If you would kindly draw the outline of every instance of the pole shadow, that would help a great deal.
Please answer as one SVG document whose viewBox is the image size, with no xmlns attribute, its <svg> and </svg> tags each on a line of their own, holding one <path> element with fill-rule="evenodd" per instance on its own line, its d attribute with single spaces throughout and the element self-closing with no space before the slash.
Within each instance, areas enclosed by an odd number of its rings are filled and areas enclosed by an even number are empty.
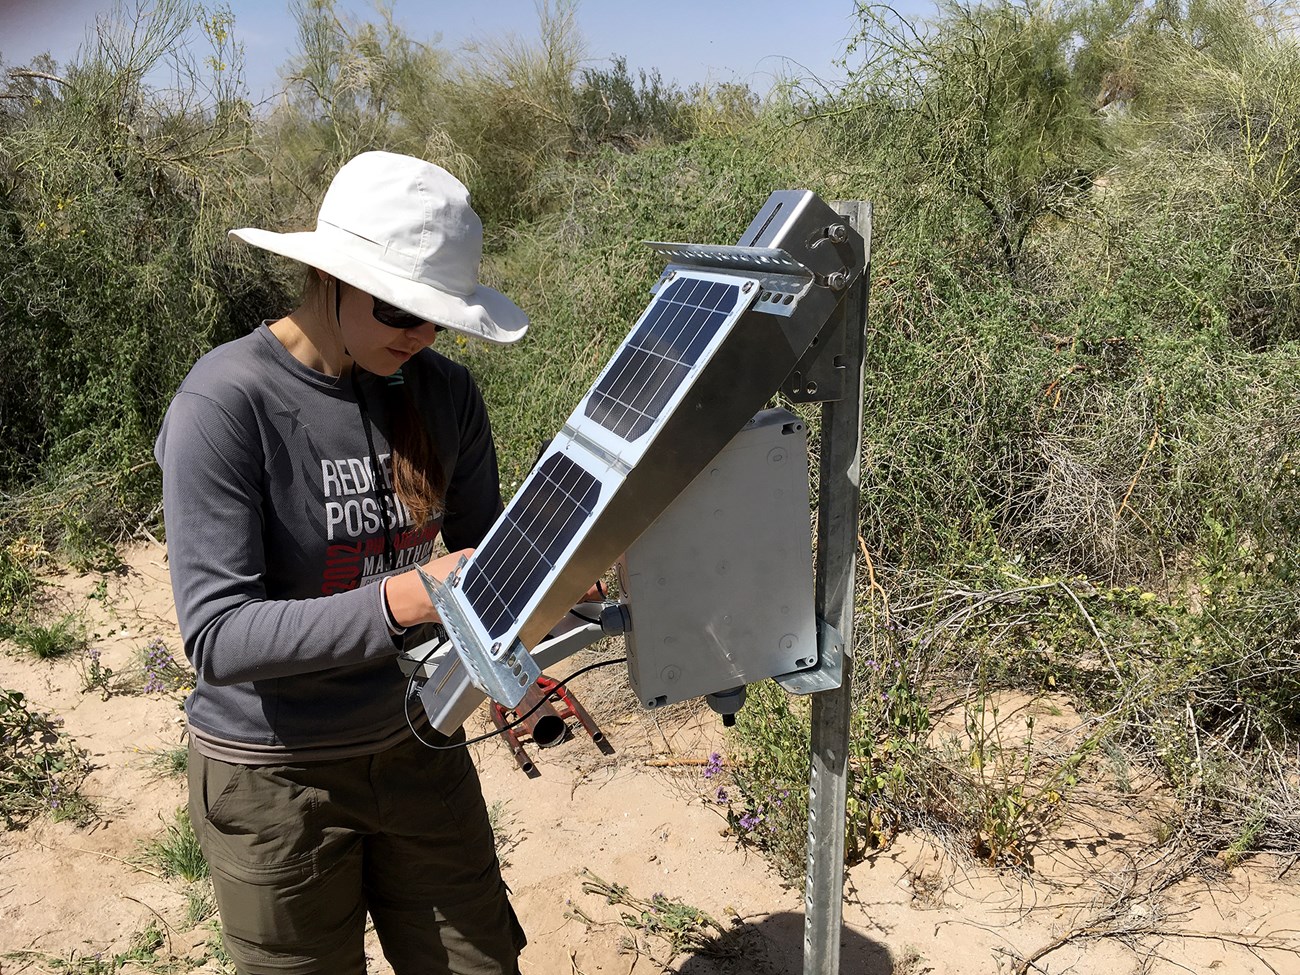
<svg viewBox="0 0 1300 975">
<path fill-rule="evenodd" d="M 753 922 L 745 922 L 691 954 L 676 970 L 681 975 L 803 975 L 804 917 L 801 913 L 780 912 Z M 886 946 L 844 927 L 841 937 L 840 972 L 844 975 L 894 975 L 894 958 Z"/>
</svg>

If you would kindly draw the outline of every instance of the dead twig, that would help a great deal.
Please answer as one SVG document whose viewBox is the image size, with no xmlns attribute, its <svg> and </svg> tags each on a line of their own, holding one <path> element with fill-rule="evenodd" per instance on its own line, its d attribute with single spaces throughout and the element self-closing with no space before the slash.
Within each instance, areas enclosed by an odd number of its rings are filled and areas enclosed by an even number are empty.
<svg viewBox="0 0 1300 975">
<path fill-rule="evenodd" d="M 1251 951 L 1270 950 L 1296 952 L 1300 947 L 1295 940 L 1268 936 L 1249 938 L 1222 932 L 1189 932 L 1160 926 L 1118 927 L 1103 924 L 1088 926 L 1072 930 L 1026 957 L 1016 969 L 1016 975 L 1028 975 L 1030 968 L 1038 969 L 1037 961 L 1075 941 L 1084 940 L 1099 940 L 1106 937 L 1129 938 L 1136 936 L 1145 936 L 1168 939 L 1208 940 L 1245 948 Z M 1265 958 L 1258 959 L 1272 971 L 1277 971 Z"/>
<path fill-rule="evenodd" d="M 709 759 L 691 758 L 669 758 L 665 759 L 654 759 L 648 760 L 643 764 L 647 767 L 658 768 L 666 768 L 688 766 L 705 766 L 709 764 Z"/>
<path fill-rule="evenodd" d="M 1117 523 L 1127 507 L 1132 493 L 1140 476 L 1160 438 L 1160 429 L 1158 424 L 1147 446 L 1139 465 L 1130 482 L 1120 506 L 1116 512 L 1115 519 Z"/>
<path fill-rule="evenodd" d="M 28 78 L 53 82 L 62 85 L 67 86 L 70 82 L 66 79 L 49 73 L 25 69 L 11 69 L 7 72 L 11 78 Z"/>
<path fill-rule="evenodd" d="M 67 846 L 61 848 L 89 855 L 96 856 L 123 864 L 137 871 L 145 873 L 160 880 L 167 879 L 163 874 L 152 870 L 126 859 L 102 852 L 73 846 Z M 55 853 L 55 848 L 39 842 L 37 844 L 50 851 Z"/>
</svg>

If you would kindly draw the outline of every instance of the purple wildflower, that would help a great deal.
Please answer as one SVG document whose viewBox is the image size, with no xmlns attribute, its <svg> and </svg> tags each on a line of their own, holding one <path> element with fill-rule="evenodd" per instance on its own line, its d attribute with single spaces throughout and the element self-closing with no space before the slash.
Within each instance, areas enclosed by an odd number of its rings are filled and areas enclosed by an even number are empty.
<svg viewBox="0 0 1300 975">
<path fill-rule="evenodd" d="M 709 756 L 707 763 L 704 768 L 703 774 L 706 779 L 711 779 L 722 772 L 722 758 L 719 753 L 715 752 Z"/>
<path fill-rule="evenodd" d="M 715 793 L 714 801 L 719 804 L 726 804 L 728 801 L 728 794 L 724 787 L 719 786 Z"/>
<path fill-rule="evenodd" d="M 155 638 L 146 646 L 147 652 L 145 663 L 146 682 L 144 688 L 145 693 L 164 692 L 175 683 L 180 669 L 161 638 Z"/>
</svg>

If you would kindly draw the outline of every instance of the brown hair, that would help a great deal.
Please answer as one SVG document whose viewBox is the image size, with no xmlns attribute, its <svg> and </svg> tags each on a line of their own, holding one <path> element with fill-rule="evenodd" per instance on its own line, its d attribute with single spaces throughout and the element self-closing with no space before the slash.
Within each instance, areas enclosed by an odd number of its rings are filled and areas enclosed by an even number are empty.
<svg viewBox="0 0 1300 975">
<path fill-rule="evenodd" d="M 388 386 L 387 405 L 390 422 L 390 449 L 394 491 L 411 513 L 414 527 L 421 527 L 442 514 L 445 500 L 446 480 L 433 438 L 422 419 L 409 387 L 404 383 L 397 386 Z"/>
<path fill-rule="evenodd" d="M 446 476 L 439 459 L 434 438 L 423 421 L 409 386 L 401 382 L 384 385 L 393 491 L 410 512 L 413 526 L 419 528 L 442 515 L 445 500 Z M 315 269 L 308 267 L 302 292 L 304 304 L 314 302 L 325 307 L 327 316 L 335 311 L 328 307 L 328 282 L 335 279 L 322 279 Z"/>
</svg>

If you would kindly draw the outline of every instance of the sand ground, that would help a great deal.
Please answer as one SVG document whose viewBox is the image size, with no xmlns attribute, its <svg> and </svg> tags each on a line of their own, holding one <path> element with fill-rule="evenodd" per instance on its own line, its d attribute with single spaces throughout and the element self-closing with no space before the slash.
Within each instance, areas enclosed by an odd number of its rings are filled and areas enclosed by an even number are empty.
<svg viewBox="0 0 1300 975">
<path fill-rule="evenodd" d="M 497 740 L 473 746 L 489 805 L 495 805 L 505 874 L 530 939 L 522 964 L 529 975 L 800 973 L 803 954 L 803 898 L 732 833 L 712 796 L 717 784 L 701 775 L 705 758 L 728 747 L 716 715 L 683 705 L 651 716 L 637 710 L 617 667 L 573 686 L 608 737 L 613 753 L 602 753 L 583 733 L 544 751 L 528 746 L 541 774 L 529 779 Z M 992 871 L 940 837 L 907 834 L 847 872 L 841 972 L 867 975 L 1000 975 L 1004 973 L 1300 975 L 1300 872 L 1274 860 L 1253 860 L 1227 871 L 1204 866 L 1169 884 L 1169 862 L 1153 845 L 1142 800 L 1080 792 L 1057 830 L 1038 844 L 1032 872 Z M 112 958 L 151 924 L 165 935 L 158 957 L 195 970 L 219 972 L 211 924 L 186 922 L 186 884 L 160 875 L 139 857 L 144 845 L 160 836 L 184 802 L 184 783 L 152 768 L 151 757 L 183 744 L 184 724 L 178 694 L 84 692 L 81 661 L 39 661 L 10 652 L 0 655 L 0 686 L 23 691 L 32 707 L 58 715 L 95 765 L 83 788 L 99 806 L 100 819 L 85 828 L 41 818 L 25 829 L 0 833 L 0 973 L 67 971 L 75 959 Z M 105 664 L 127 674 L 149 640 L 159 637 L 180 658 L 164 549 L 145 544 L 125 551 L 126 570 L 106 578 L 68 574 L 54 579 L 61 603 L 86 615 Z M 706 911 L 728 935 L 703 949 L 678 951 L 636 921 L 639 910 L 592 891 L 593 876 L 645 902 L 657 893 Z M 372 934 L 368 943 L 372 973 L 389 972 Z M 470 721 L 471 731 L 490 727 L 482 712 Z"/>
</svg>

